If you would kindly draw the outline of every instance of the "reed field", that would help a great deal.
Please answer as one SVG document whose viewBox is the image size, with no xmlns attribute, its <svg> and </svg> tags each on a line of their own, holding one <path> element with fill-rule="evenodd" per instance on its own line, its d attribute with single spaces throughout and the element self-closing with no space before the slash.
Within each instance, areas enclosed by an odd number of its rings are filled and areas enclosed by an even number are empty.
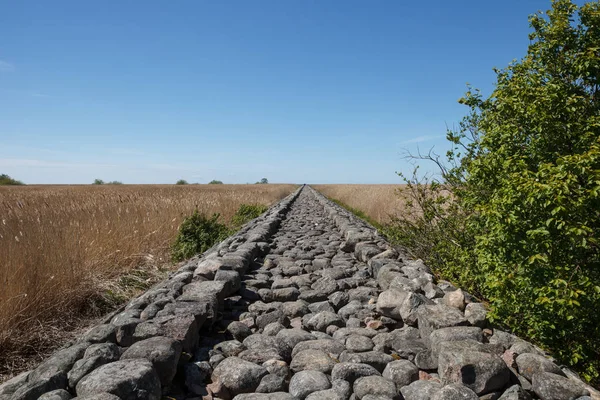
<svg viewBox="0 0 600 400">
<path fill-rule="evenodd" d="M 20 363 L 51 347 L 64 330 L 76 326 L 75 321 L 87 315 L 99 315 L 103 304 L 115 304 L 125 296 L 134 294 L 136 287 L 141 290 L 162 277 L 170 266 L 169 248 L 183 219 L 196 209 L 208 215 L 220 213 L 224 222 L 228 222 L 240 205 L 246 203 L 270 205 L 292 192 L 296 185 L 261 185 L 85 185 L 79 186 L 0 186 L 0 278 L 3 286 L 0 292 L 0 381 L 19 368 Z"/>
<path fill-rule="evenodd" d="M 363 212 L 373 220 L 381 224 L 385 224 L 390 222 L 390 216 L 396 215 L 404 211 L 404 202 L 398 194 L 398 190 L 402 190 L 405 185 L 397 184 L 329 184 L 325 185 L 310 185 L 324 195 L 332 199 L 338 200 L 347 205 Z"/>
</svg>

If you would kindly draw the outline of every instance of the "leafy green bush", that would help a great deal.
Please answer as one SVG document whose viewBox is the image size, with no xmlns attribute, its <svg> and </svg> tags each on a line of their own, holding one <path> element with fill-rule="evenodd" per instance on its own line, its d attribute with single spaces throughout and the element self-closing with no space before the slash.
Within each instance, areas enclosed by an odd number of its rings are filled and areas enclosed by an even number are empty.
<svg viewBox="0 0 600 400">
<path fill-rule="evenodd" d="M 124 184 L 120 181 L 116 181 L 116 180 L 114 181 L 110 181 L 105 184 L 112 185 L 120 185 Z"/>
<path fill-rule="evenodd" d="M 0 185 L 23 185 L 23 182 L 16 180 L 10 177 L 9 175 L 5 174 L 0 174 Z"/>
<path fill-rule="evenodd" d="M 103 185 L 105 182 L 101 179 L 95 179 L 93 183 L 95 185 Z"/>
<path fill-rule="evenodd" d="M 236 228 L 240 227 L 251 220 L 258 217 L 268 209 L 268 207 L 264 205 L 258 204 L 242 204 L 235 213 L 232 217 L 232 225 Z"/>
<path fill-rule="evenodd" d="M 219 180 L 213 180 L 208 183 L 210 184 L 223 184 L 223 182 Z"/>
<path fill-rule="evenodd" d="M 173 260 L 180 261 L 204 252 L 217 243 L 225 239 L 230 233 L 227 226 L 219 222 L 220 214 L 214 214 L 209 218 L 195 210 L 193 214 L 185 219 L 180 226 L 178 234 L 171 248 L 171 253 Z"/>
<path fill-rule="evenodd" d="M 181 179 L 177 181 L 176 184 L 177 185 L 186 185 L 189 183 L 186 180 L 182 179 Z"/>
<path fill-rule="evenodd" d="M 461 100 L 470 110 L 457 131 L 449 131 L 447 136 L 454 146 L 448 154 L 449 166 L 442 165 L 439 158 L 430 154 L 420 157 L 436 162 L 442 169 L 441 180 L 406 179 L 408 186 L 404 193 L 412 202 L 407 205 L 407 215 L 397 219 L 394 226 L 395 238 L 427 258 L 440 274 L 469 289 L 490 302 L 492 320 L 552 351 L 560 361 L 577 369 L 588 380 L 598 379 L 600 371 L 600 296 L 600 114 L 600 3 L 594 2 L 578 7 L 568 0 L 554 0 L 546 18 L 539 14 L 530 17 L 531 40 L 526 57 L 497 72 L 495 92 L 485 100 L 477 90 L 469 90 Z"/>
</svg>

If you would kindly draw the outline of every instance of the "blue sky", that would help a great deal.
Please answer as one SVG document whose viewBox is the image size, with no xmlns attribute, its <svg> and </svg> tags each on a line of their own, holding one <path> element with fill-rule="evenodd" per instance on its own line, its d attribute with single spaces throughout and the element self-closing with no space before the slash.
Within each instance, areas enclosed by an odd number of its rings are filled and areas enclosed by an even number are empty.
<svg viewBox="0 0 600 400">
<path fill-rule="evenodd" d="M 172 183 L 181 178 L 202 184 L 216 178 L 228 183 L 254 182 L 265 176 L 272 182 L 319 183 L 400 183 L 395 171 L 411 170 L 402 157 L 403 149 L 445 149 L 445 128 L 457 124 L 468 109 L 458 104 L 468 82 L 489 94 L 494 84 L 493 67 L 505 67 L 512 59 L 524 56 L 528 42 L 528 14 L 549 7 L 550 1 L 527 0 L 487 1 L 476 0 L 390 1 L 319 0 L 191 1 L 22 1 L 4 2 L 0 7 L 0 171 L 28 183 L 90 183 L 95 178 L 133 183 Z"/>
</svg>

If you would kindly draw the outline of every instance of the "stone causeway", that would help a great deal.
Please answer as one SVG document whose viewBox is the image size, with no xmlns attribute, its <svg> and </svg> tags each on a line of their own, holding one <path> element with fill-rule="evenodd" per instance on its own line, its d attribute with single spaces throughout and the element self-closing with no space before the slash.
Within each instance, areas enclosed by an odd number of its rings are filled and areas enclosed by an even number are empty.
<svg viewBox="0 0 600 400">
<path fill-rule="evenodd" d="M 600 394 L 531 343 L 489 325 L 485 305 L 449 282 L 438 280 L 422 260 L 413 260 L 387 243 L 372 227 L 308 186 L 301 187 L 230 237 L 203 254 L 186 261 L 165 280 L 135 299 L 33 369 L 0 385 L 0 400 L 119 400 L 200 399 L 247 400 L 439 400 L 446 399 L 527 400 L 600 399 Z"/>
</svg>

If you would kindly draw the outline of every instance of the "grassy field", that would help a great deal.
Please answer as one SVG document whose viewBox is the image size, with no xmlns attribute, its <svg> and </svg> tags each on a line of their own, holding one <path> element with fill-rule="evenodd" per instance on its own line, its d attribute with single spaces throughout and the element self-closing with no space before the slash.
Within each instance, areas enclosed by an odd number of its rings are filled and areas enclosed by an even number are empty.
<svg viewBox="0 0 600 400">
<path fill-rule="evenodd" d="M 404 186 L 397 184 L 332 184 L 328 185 L 310 185 L 327 197 L 338 200 L 347 205 L 363 212 L 373 220 L 381 224 L 387 223 L 390 219 L 390 215 L 395 215 L 403 211 L 403 202 L 396 192 Z"/>
<path fill-rule="evenodd" d="M 0 275 L 2 286 L 0 293 L 0 380 L 14 369 L 19 369 L 20 357 L 28 359 L 42 348 L 50 347 L 63 330 L 77 325 L 76 321 L 87 315 L 97 315 L 104 310 L 93 310 L 105 303 L 116 303 L 164 275 L 164 270 L 170 266 L 169 247 L 183 218 L 195 209 L 208 214 L 219 212 L 226 223 L 242 203 L 255 203 L 269 205 L 291 193 L 295 185 L 263 185 L 124 185 L 80 186 L 40 186 L 0 187 Z"/>
</svg>

